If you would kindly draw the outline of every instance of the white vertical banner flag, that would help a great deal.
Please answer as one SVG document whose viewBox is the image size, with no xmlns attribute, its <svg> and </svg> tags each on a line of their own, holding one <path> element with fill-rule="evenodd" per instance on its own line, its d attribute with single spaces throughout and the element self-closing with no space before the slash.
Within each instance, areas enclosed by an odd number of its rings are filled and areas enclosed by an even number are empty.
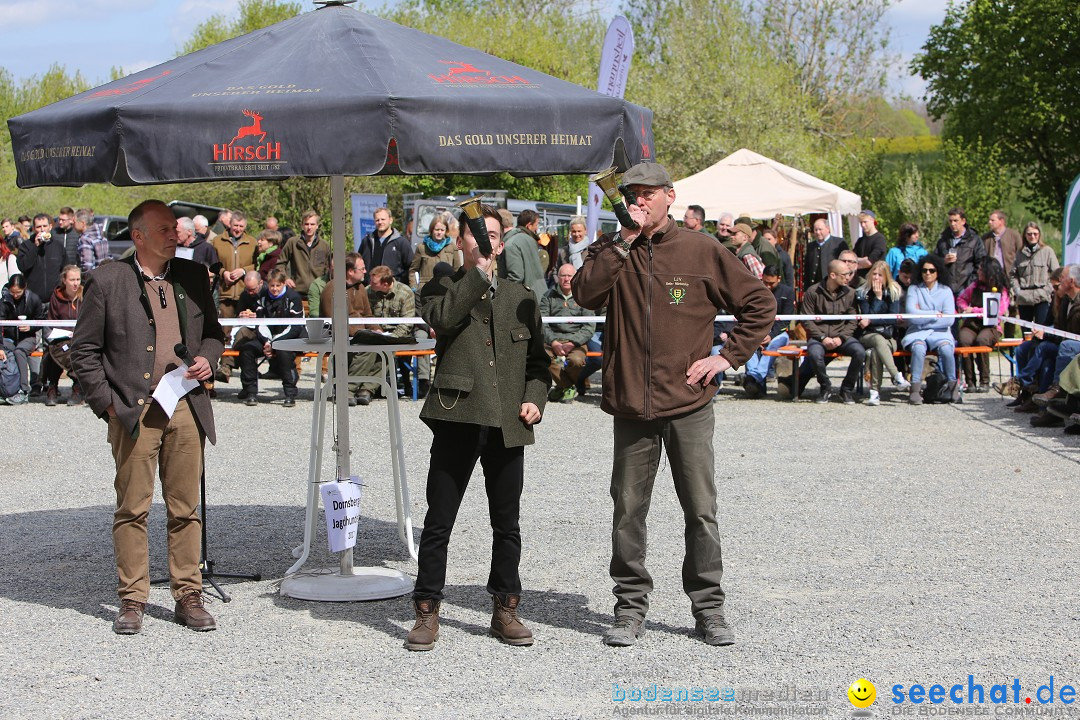
<svg viewBox="0 0 1080 720">
<path fill-rule="evenodd" d="M 1080 263 L 1080 175 L 1073 182 L 1066 198 L 1063 231 L 1063 264 L 1073 264 Z"/>
<path fill-rule="evenodd" d="M 598 76 L 598 91 L 602 94 L 619 98 L 623 97 L 634 49 L 633 31 L 628 20 L 622 16 L 616 16 L 609 25 L 605 39 Z M 587 215 L 587 239 L 590 243 L 595 239 L 603 193 L 595 183 L 589 183 Z M 607 168 L 596 168 L 597 173 Z"/>
</svg>

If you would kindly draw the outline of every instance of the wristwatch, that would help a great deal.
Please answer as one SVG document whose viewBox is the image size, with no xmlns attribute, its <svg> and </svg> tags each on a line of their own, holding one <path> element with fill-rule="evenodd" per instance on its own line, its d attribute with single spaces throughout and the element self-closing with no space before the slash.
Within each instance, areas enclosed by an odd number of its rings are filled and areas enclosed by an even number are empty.
<svg viewBox="0 0 1080 720">
<path fill-rule="evenodd" d="M 629 254 L 632 248 L 632 242 L 629 242 L 622 238 L 622 235 L 616 234 L 613 240 L 615 246 L 624 252 L 625 254 Z"/>
</svg>

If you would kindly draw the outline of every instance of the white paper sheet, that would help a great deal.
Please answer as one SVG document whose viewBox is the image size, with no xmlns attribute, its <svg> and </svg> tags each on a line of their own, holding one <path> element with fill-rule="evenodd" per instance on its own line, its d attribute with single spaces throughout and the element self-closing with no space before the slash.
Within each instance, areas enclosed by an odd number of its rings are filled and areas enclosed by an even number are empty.
<svg viewBox="0 0 1080 720">
<path fill-rule="evenodd" d="M 193 260 L 194 249 L 190 247 L 177 247 L 175 252 L 175 256 L 180 258 L 189 260 Z"/>
<path fill-rule="evenodd" d="M 50 328 L 47 333 L 46 340 L 50 343 L 57 340 L 72 338 L 72 330 L 67 328 Z"/>
<path fill-rule="evenodd" d="M 183 364 L 163 376 L 159 382 L 153 394 L 153 398 L 162 408 L 170 419 L 179 400 L 200 384 L 200 380 L 184 378 L 188 368 L 187 364 Z"/>
<path fill-rule="evenodd" d="M 326 522 L 329 548 L 331 552 L 341 552 L 355 546 L 360 512 L 361 486 L 359 476 L 351 476 L 350 480 L 323 483 L 320 488 Z"/>
</svg>

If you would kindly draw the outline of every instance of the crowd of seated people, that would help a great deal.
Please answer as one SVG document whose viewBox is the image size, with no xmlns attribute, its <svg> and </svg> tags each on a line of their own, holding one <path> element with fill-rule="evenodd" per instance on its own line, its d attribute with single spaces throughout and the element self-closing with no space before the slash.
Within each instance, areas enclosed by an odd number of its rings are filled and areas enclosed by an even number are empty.
<svg viewBox="0 0 1080 720">
<path fill-rule="evenodd" d="M 799 304 L 791 255 L 774 226 L 753 226 L 751 219 L 727 214 L 716 236 L 775 294 L 779 314 L 852 315 L 851 320 L 802 321 L 807 338 L 802 362 L 784 388 L 798 396 L 814 378 L 819 387 L 815 400 L 854 403 L 865 372 L 867 406 L 880 405 L 885 379 L 912 404 L 922 404 L 932 375 L 944 381 L 933 392 L 934 400 L 960 400 L 963 392 L 987 392 L 992 377 L 986 352 L 957 354 L 957 347 L 993 347 L 1011 327 L 985 324 L 981 317 L 954 321 L 938 315 L 982 311 L 984 294 L 997 293 L 1001 318 L 1010 314 L 1069 332 L 1080 332 L 1080 303 L 1075 301 L 1078 283 L 1042 239 L 1040 226 L 1029 222 L 1021 234 L 1007 228 L 1003 212 L 991 213 L 990 232 L 980 238 L 969 226 L 963 209 L 953 208 L 933 253 L 924 248 L 917 225 L 903 223 L 890 250 L 871 210 L 859 214 L 862 236 L 852 246 L 832 234 L 825 219 L 816 220 L 798 278 L 803 289 Z M 319 215 L 304 213 L 299 234 L 280 227 L 272 216 L 250 233 L 244 212 L 224 211 L 211 228 L 204 216 L 177 221 L 179 255 L 205 264 L 224 319 L 330 316 L 327 288 L 332 275 L 330 246 L 321 236 Z M 45 215 L 4 220 L 0 256 L 0 318 L 77 319 L 83 273 L 111 259 L 91 210 L 63 208 L 55 219 Z M 365 240 L 369 255 L 400 260 L 401 267 L 386 265 L 369 270 L 362 258 L 346 270 L 361 301 L 350 305 L 350 317 L 416 315 L 416 292 L 442 267 L 450 274 L 462 264 L 456 247 L 457 221 L 450 212 L 436 215 L 424 240 L 408 254 L 395 249 L 403 241 L 388 210 L 381 208 L 374 213 L 384 226 Z M 1063 419 L 1049 411 L 1074 402 L 1066 371 L 1080 347 L 1077 341 L 1037 331 L 1016 350 L 1016 377 L 994 388 L 1014 397 L 1013 409 L 1031 414 L 1035 426 L 1063 425 Z M 216 375 L 218 383 L 230 383 L 235 367 L 243 368 L 239 400 L 256 403 L 259 377 L 281 379 L 286 406 L 294 406 L 300 358 L 273 349 L 271 341 L 300 334 L 299 326 L 279 326 L 264 338 L 266 324 L 231 328 L 233 352 L 224 357 Z M 50 407 L 62 398 L 58 382 L 65 369 L 64 332 L 50 335 L 35 326 L 5 327 L 0 359 L 11 353 L 20 368 L 20 392 L 7 402 L 19 404 L 40 393 Z M 603 327 L 568 319 L 564 325 L 547 325 L 556 399 L 568 402 L 586 391 L 589 376 L 598 369 Z M 779 349 L 790 343 L 794 324 L 778 320 L 740 377 L 746 396 L 765 396 Z M 578 266 L 567 261 L 539 291 L 548 315 L 582 316 L 565 289 Z M 430 386 L 430 357 L 398 363 L 403 382 L 417 361 L 421 398 Z M 850 358 L 839 390 L 834 390 L 826 368 L 837 355 Z M 354 386 L 350 404 L 368 404 L 380 388 Z M 425 325 L 387 327 L 418 339 L 428 337 Z M 923 317 L 855 320 L 854 315 L 896 315 L 901 313 Z M 582 244 L 583 218 L 575 218 L 575 242 Z M 55 264 L 56 281 L 35 292 Z M 80 404 L 81 395 L 75 382 L 67 404 Z M 705 232 L 702 212 L 693 207 L 699 231 Z M 723 343 L 725 326 L 717 324 L 716 346 Z M 258 376 L 260 363 L 268 364 L 270 371 Z"/>
</svg>

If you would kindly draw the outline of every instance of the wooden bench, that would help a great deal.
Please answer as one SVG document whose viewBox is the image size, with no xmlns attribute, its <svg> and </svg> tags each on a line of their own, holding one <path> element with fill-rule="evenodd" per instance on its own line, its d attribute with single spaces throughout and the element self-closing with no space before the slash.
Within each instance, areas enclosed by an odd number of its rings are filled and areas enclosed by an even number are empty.
<svg viewBox="0 0 1080 720">
<path fill-rule="evenodd" d="M 805 346 L 789 344 L 771 351 L 765 350 L 763 354 L 772 357 L 781 357 L 793 360 L 808 357 Z M 988 346 L 964 346 L 960 347 L 954 346 L 954 356 L 959 357 L 982 354 L 991 354 L 995 349 Z M 793 373 L 793 398 L 797 400 L 799 396 L 798 380 L 799 364 L 794 362 Z M 911 351 L 897 350 L 892 353 L 893 357 L 911 358 Z M 841 353 L 825 353 L 825 358 L 834 359 L 845 356 Z M 857 390 L 861 392 L 863 379 L 860 375 Z M 936 354 L 933 350 L 929 350 L 927 355 Z"/>
</svg>

